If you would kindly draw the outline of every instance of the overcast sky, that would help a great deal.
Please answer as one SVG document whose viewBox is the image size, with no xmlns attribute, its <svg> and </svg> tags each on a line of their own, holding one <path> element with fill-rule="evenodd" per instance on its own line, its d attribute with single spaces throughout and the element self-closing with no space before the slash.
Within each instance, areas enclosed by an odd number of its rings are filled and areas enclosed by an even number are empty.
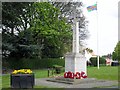
<svg viewBox="0 0 120 90">
<path fill-rule="evenodd" d="M 118 41 L 118 3 L 120 0 L 80 0 L 83 2 L 84 6 L 84 7 L 83 11 L 86 17 L 89 22 L 88 27 L 89 33 L 90 31 L 90 36 L 88 40 L 86 40 L 87 45 L 86 47 L 92 48 L 96 55 L 98 53 L 100 55 L 105 55 L 109 53 L 112 53 Z M 94 5 L 97 1 L 97 11 L 88 12 L 86 8 L 88 6 Z M 97 35 L 98 32 L 98 37 Z"/>
</svg>

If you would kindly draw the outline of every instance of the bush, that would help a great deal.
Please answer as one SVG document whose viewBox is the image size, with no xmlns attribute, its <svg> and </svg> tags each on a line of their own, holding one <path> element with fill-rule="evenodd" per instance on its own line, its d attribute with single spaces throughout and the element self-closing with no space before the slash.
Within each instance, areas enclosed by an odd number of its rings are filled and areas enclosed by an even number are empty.
<svg viewBox="0 0 120 90">
<path fill-rule="evenodd" d="M 97 57 L 94 57 L 90 58 L 90 60 L 93 66 L 97 66 Z M 99 60 L 99 64 L 101 65 L 105 65 L 105 59 L 102 57 L 100 57 Z"/>
</svg>

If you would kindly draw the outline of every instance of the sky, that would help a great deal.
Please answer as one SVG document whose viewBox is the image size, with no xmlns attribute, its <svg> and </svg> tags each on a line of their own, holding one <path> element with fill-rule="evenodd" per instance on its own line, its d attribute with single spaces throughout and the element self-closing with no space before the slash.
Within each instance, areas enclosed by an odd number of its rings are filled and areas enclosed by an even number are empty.
<svg viewBox="0 0 120 90">
<path fill-rule="evenodd" d="M 100 55 L 100 56 L 109 54 L 113 52 L 116 45 L 118 41 L 118 3 L 120 0 L 80 0 L 82 1 L 84 5 L 83 12 L 86 17 L 86 21 L 87 20 L 89 21 L 88 26 L 89 35 L 90 35 L 88 39 L 84 42 L 86 42 L 86 47 L 93 49 L 93 50 L 96 55 Z M 89 12 L 87 11 L 86 7 L 89 6 L 94 5 L 97 1 L 97 10 L 96 10 Z"/>
</svg>

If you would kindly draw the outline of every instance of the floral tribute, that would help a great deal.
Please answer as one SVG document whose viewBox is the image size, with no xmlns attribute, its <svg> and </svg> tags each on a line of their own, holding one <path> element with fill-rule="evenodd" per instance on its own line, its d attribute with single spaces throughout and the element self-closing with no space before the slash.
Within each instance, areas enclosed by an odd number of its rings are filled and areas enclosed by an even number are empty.
<svg viewBox="0 0 120 90">
<path fill-rule="evenodd" d="M 32 74 L 32 71 L 29 69 L 21 69 L 19 70 L 15 70 L 11 73 L 14 74 Z"/>
<path fill-rule="evenodd" d="M 87 74 L 86 76 L 85 72 L 78 73 L 80 72 L 73 73 L 69 71 L 70 72 L 65 72 L 64 74 L 64 78 L 69 78 L 74 79 L 74 78 L 78 79 L 87 78 Z"/>
</svg>

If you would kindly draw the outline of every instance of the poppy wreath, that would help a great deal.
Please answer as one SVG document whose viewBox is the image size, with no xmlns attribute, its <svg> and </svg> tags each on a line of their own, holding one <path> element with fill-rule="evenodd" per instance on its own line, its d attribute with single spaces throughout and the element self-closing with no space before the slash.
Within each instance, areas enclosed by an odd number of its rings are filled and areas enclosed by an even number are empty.
<svg viewBox="0 0 120 90">
<path fill-rule="evenodd" d="M 77 78 L 75 79 L 87 78 L 87 74 L 86 76 L 85 72 L 81 72 L 80 74 L 80 72 L 76 72 L 76 74 L 73 73 L 69 71 L 70 72 L 65 72 L 64 74 L 64 78 L 71 78 L 72 79 Z"/>
<path fill-rule="evenodd" d="M 66 71 L 64 74 L 64 78 L 68 78 L 68 75 Z"/>
<path fill-rule="evenodd" d="M 81 79 L 81 73 L 77 72 L 76 73 L 75 75 L 76 79 Z"/>
<path fill-rule="evenodd" d="M 72 72 L 68 72 L 67 74 L 68 78 L 71 78 L 72 76 Z"/>
<path fill-rule="evenodd" d="M 83 78 L 87 78 L 87 74 L 86 76 L 85 72 L 81 72 L 81 77 Z"/>
</svg>

